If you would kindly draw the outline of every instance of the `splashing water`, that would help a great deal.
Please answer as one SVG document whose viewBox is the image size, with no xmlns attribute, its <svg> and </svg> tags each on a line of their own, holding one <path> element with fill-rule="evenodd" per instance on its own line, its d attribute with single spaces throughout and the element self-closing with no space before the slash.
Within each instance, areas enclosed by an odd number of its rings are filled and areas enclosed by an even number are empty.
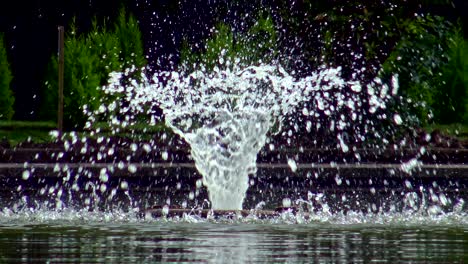
<svg viewBox="0 0 468 264">
<path fill-rule="evenodd" d="M 205 71 L 195 71 L 189 74 L 177 72 L 158 72 L 150 79 L 142 74 L 139 80 L 125 80 L 128 73 L 112 73 L 109 85 L 103 87 L 104 92 L 114 99 L 106 106 L 102 106 L 95 114 L 101 114 L 105 112 L 111 116 L 109 124 L 124 126 L 133 124 L 141 113 L 149 116 L 152 124 L 156 123 L 158 107 L 163 110 L 166 125 L 190 144 L 192 157 L 198 170 L 203 175 L 203 184 L 207 187 L 212 209 L 240 210 L 249 185 L 248 174 L 255 174 L 257 154 L 264 145 L 269 131 L 274 127 L 279 132 L 285 117 L 302 109 L 302 114 L 313 118 L 321 115 L 330 116 L 339 116 L 339 120 L 334 120 L 332 130 L 336 129 L 339 148 L 344 152 L 350 150 L 341 132 L 357 122 L 356 109 L 364 95 L 369 105 L 368 111 L 372 114 L 386 107 L 386 101 L 391 97 L 388 86 L 377 80 L 371 85 L 363 86 L 359 81 L 347 81 L 342 78 L 340 68 L 321 68 L 305 78 L 295 78 L 278 65 L 262 65 L 246 67 L 234 66 L 223 70 L 218 68 L 209 73 Z M 88 126 L 98 118 L 92 115 Z M 350 115 L 340 114 L 351 111 Z"/>
</svg>

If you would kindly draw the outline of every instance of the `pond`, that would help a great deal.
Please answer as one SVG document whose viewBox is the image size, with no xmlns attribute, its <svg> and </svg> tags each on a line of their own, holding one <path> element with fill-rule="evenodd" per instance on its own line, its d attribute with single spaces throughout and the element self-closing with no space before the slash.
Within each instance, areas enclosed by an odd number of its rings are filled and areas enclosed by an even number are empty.
<svg viewBox="0 0 468 264">
<path fill-rule="evenodd" d="M 174 263 L 246 263 L 250 262 L 279 263 L 357 263 L 366 262 L 389 263 L 406 262 L 417 263 L 440 262 L 463 263 L 468 262 L 468 226 L 455 223 L 443 224 L 431 223 L 403 222 L 384 225 L 373 223 L 362 223 L 352 224 L 332 222 L 322 222 L 303 224 L 293 224 L 283 221 L 273 222 L 206 221 L 190 222 L 173 220 L 169 221 L 157 220 L 147 221 L 93 220 L 88 222 L 80 220 L 53 220 L 49 218 L 45 222 L 37 219 L 32 221 L 5 219 L 0 222 L 0 263 L 93 263 L 97 262 L 116 263 L 126 263 L 130 262 L 147 263 L 169 262 Z"/>
</svg>

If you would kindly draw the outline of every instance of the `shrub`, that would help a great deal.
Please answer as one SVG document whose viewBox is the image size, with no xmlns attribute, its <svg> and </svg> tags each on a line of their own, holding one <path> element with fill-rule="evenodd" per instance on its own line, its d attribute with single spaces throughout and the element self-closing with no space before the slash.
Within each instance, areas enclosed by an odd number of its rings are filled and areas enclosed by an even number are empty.
<svg viewBox="0 0 468 264">
<path fill-rule="evenodd" d="M 125 11 L 121 11 L 114 29 L 110 32 L 104 24 L 101 28 L 95 20 L 93 24 L 93 28 L 90 33 L 78 35 L 73 22 L 65 41 L 65 56 L 64 97 L 64 128 L 69 129 L 75 129 L 83 126 L 87 118 L 85 111 L 94 111 L 98 109 L 102 97 L 99 87 L 106 84 L 110 72 L 121 70 L 131 66 L 142 68 L 146 62 L 144 57 L 141 36 L 136 20 L 130 14 L 127 18 Z M 53 56 L 49 64 L 44 90 L 43 102 L 40 113 L 41 118 L 45 120 L 56 120 L 58 82 L 57 84 L 57 56 Z"/>
<path fill-rule="evenodd" d="M 8 61 L 7 54 L 4 42 L 3 34 L 0 33 L 0 120 L 11 120 L 14 114 L 14 97 L 12 92 L 10 88 L 10 84 L 12 80 L 12 75 Z"/>
</svg>

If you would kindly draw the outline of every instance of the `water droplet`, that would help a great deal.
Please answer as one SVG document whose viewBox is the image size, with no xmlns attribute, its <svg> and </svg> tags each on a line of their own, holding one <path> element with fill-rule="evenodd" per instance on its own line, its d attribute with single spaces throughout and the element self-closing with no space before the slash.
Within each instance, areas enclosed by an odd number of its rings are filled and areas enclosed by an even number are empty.
<svg viewBox="0 0 468 264">
<path fill-rule="evenodd" d="M 167 151 L 163 151 L 161 154 L 162 159 L 164 160 L 168 160 L 168 152 Z"/>
<path fill-rule="evenodd" d="M 23 171 L 22 175 L 22 179 L 24 180 L 28 180 L 31 174 L 29 170 L 24 170 L 26 171 Z"/>
<path fill-rule="evenodd" d="M 130 147 L 132 148 L 130 149 L 134 152 L 137 151 L 138 148 L 137 145 L 138 144 L 132 143 Z"/>
<path fill-rule="evenodd" d="M 196 188 L 201 188 L 202 186 L 202 180 L 200 179 L 199 178 L 196 182 Z"/>
<path fill-rule="evenodd" d="M 283 198 L 282 202 L 282 206 L 286 208 L 292 207 L 291 206 L 291 199 L 289 198 Z"/>
<path fill-rule="evenodd" d="M 106 168 L 102 168 L 100 171 L 100 174 L 99 179 L 103 182 L 107 182 L 109 178 L 109 175 L 107 174 L 107 170 Z"/>
<path fill-rule="evenodd" d="M 59 134 L 60 133 L 56 130 L 53 130 L 49 132 L 49 135 L 54 138 L 58 138 Z"/>
<path fill-rule="evenodd" d="M 393 119 L 395 123 L 395 124 L 400 125 L 404 122 L 403 121 L 400 115 L 398 114 L 394 114 Z"/>
<path fill-rule="evenodd" d="M 287 163 L 290 168 L 292 172 L 296 172 L 297 170 L 297 165 L 295 160 L 289 158 L 287 161 Z"/>
<path fill-rule="evenodd" d="M 342 184 L 342 180 L 340 176 L 338 175 L 335 176 L 335 183 L 336 181 L 337 185 L 341 185 Z"/>
<path fill-rule="evenodd" d="M 189 194 L 189 198 L 190 200 L 194 200 L 195 196 L 194 192 L 192 190 Z"/>
<path fill-rule="evenodd" d="M 137 169 L 137 168 L 134 164 L 130 164 L 128 167 L 128 171 L 131 173 L 136 173 Z"/>
<path fill-rule="evenodd" d="M 413 188 L 412 184 L 409 180 L 405 180 L 405 185 L 408 189 L 412 189 Z"/>
<path fill-rule="evenodd" d="M 168 205 L 164 205 L 161 212 L 163 216 L 167 216 L 169 213 L 169 207 Z"/>
</svg>

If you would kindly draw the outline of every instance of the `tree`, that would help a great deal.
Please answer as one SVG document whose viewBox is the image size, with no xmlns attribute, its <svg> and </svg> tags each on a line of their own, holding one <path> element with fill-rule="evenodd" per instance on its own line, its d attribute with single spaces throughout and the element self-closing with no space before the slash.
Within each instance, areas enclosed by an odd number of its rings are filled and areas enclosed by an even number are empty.
<svg viewBox="0 0 468 264">
<path fill-rule="evenodd" d="M 11 120 L 14 114 L 14 97 L 10 87 L 10 84 L 13 78 L 8 61 L 7 54 L 4 42 L 4 38 L 2 33 L 0 33 L 0 120 Z"/>
<path fill-rule="evenodd" d="M 144 51 L 141 32 L 139 28 L 138 22 L 132 14 L 127 14 L 122 7 L 119 16 L 115 25 L 114 36 L 118 39 L 120 48 L 119 55 L 120 62 L 123 69 L 130 68 L 133 66 L 139 68 L 146 64 L 146 60 L 144 55 Z"/>
</svg>

